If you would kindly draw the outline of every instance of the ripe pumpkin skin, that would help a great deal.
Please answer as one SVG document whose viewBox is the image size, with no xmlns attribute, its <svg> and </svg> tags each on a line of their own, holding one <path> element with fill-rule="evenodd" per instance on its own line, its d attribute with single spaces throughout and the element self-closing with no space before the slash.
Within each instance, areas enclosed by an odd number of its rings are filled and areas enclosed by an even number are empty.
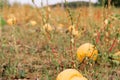
<svg viewBox="0 0 120 80">
<path fill-rule="evenodd" d="M 76 30 L 74 25 L 72 25 L 68 27 L 68 32 L 72 34 L 74 37 L 78 37 L 79 35 L 78 31 Z"/>
<path fill-rule="evenodd" d="M 76 26 L 72 25 L 68 27 L 68 30 L 71 34 L 73 30 L 74 31 L 75 31 L 75 27 Z"/>
<path fill-rule="evenodd" d="M 53 29 L 49 23 L 46 23 L 43 27 L 43 29 L 49 32 L 53 30 Z"/>
<path fill-rule="evenodd" d="M 72 77 L 74 78 L 70 79 L 71 80 L 88 80 L 84 77 Z"/>
<path fill-rule="evenodd" d="M 11 26 L 16 24 L 17 22 L 17 20 L 14 14 L 10 14 L 9 16 L 8 14 L 7 23 L 7 24 Z"/>
<path fill-rule="evenodd" d="M 77 56 L 80 62 L 82 62 L 86 56 L 87 57 L 90 58 L 90 59 L 95 61 L 96 60 L 98 55 L 98 51 L 95 46 L 90 43 L 86 43 L 82 45 L 77 49 Z"/>
<path fill-rule="evenodd" d="M 10 18 L 7 20 L 7 24 L 11 26 L 15 24 L 16 24 L 16 18 Z"/>
<path fill-rule="evenodd" d="M 83 77 L 82 74 L 80 74 L 77 70 L 73 69 L 67 69 L 58 74 L 58 75 L 56 79 L 57 80 L 71 80 L 72 78 L 77 76 L 78 77 Z"/>
<path fill-rule="evenodd" d="M 33 26 L 34 26 L 38 23 L 36 21 L 32 20 L 31 19 L 29 23 Z"/>
</svg>

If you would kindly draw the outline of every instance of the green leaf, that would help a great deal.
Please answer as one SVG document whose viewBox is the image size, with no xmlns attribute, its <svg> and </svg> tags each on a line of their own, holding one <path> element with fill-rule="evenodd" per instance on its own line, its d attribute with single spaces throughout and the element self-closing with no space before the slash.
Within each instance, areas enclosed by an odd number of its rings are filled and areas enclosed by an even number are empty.
<svg viewBox="0 0 120 80">
<path fill-rule="evenodd" d="M 19 73 L 19 77 L 21 78 L 25 78 L 25 74 L 26 74 L 24 70 L 20 70 Z"/>
<path fill-rule="evenodd" d="M 117 15 L 113 15 L 119 20 L 120 20 L 120 15 L 119 14 L 115 14 Z"/>
<path fill-rule="evenodd" d="M 119 65 L 120 63 L 120 62 L 116 60 L 112 60 L 113 64 Z"/>
<path fill-rule="evenodd" d="M 118 40 L 120 40 L 120 36 L 119 35 Z"/>
<path fill-rule="evenodd" d="M 0 26 L 2 26 L 6 25 L 6 21 L 1 17 L 0 18 Z"/>
</svg>

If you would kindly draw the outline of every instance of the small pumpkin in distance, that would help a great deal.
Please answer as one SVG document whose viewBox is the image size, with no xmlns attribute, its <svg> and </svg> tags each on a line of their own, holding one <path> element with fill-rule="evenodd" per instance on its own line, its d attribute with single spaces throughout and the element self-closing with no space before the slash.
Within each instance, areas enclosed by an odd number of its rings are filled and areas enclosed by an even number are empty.
<svg viewBox="0 0 120 80">
<path fill-rule="evenodd" d="M 83 79 L 79 79 L 83 77 L 83 75 L 79 73 L 80 72 L 75 69 L 67 69 L 59 73 L 56 79 L 57 80 L 79 80 L 77 79 L 81 80 Z M 85 79 L 84 78 L 84 80 L 85 80 Z M 87 79 L 86 78 L 86 80 L 87 80 Z"/>
<path fill-rule="evenodd" d="M 38 23 L 34 20 L 30 20 L 29 22 L 31 26 L 34 26 Z"/>
<path fill-rule="evenodd" d="M 11 26 L 15 24 L 16 24 L 17 21 L 16 18 L 10 18 L 7 20 L 7 24 Z"/>
<path fill-rule="evenodd" d="M 49 32 L 53 30 L 52 26 L 48 23 L 46 23 L 43 27 L 43 29 Z"/>
<path fill-rule="evenodd" d="M 72 33 L 72 34 L 74 37 L 78 37 L 79 35 L 78 31 L 77 30 L 73 30 Z"/>
<path fill-rule="evenodd" d="M 89 43 L 84 43 L 86 44 L 82 44 L 77 50 L 77 57 L 80 62 L 81 62 L 87 57 L 92 60 L 96 61 L 98 54 L 98 50 L 97 49 L 93 44 Z"/>
<path fill-rule="evenodd" d="M 72 31 L 75 31 L 75 27 L 76 26 L 73 25 L 69 26 L 67 30 L 68 30 L 68 32 L 72 33 Z"/>
<path fill-rule="evenodd" d="M 79 34 L 78 30 L 76 30 L 74 25 L 70 25 L 72 26 L 69 26 L 66 32 L 67 32 L 71 33 L 74 37 L 78 37 L 79 35 Z"/>
<path fill-rule="evenodd" d="M 16 17 L 12 14 L 10 14 L 9 16 L 8 14 L 7 24 L 11 26 L 16 24 L 17 22 L 17 21 Z"/>
</svg>

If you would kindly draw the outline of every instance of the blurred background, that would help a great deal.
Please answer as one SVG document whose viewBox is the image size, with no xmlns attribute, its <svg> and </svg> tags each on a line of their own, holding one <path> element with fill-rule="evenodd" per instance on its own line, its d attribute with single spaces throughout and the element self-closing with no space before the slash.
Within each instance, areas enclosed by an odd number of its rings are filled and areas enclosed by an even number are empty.
<svg viewBox="0 0 120 80">
<path fill-rule="evenodd" d="M 40 3 L 43 2 L 43 5 L 47 5 L 47 1 L 49 5 L 57 4 L 58 3 L 62 3 L 66 1 L 64 0 L 34 0 L 37 5 L 40 6 Z M 4 0 L 5 2 L 9 2 L 11 4 L 17 3 L 24 4 L 29 4 L 33 5 L 32 0 Z M 99 1 L 97 0 L 66 0 L 69 2 L 79 2 L 77 1 L 82 2 L 83 1 L 87 2 L 92 1 L 90 2 L 97 3 Z"/>
<path fill-rule="evenodd" d="M 80 4 L 81 3 L 82 6 L 84 1 L 85 4 L 92 3 L 98 6 L 98 5 L 102 5 L 102 1 L 105 3 L 103 4 L 108 4 L 108 0 L 66 0 L 69 2 L 73 3 L 74 6 L 75 4 L 75 3 Z M 33 1 L 37 4 L 36 5 L 40 7 L 41 5 L 41 1 L 43 4 L 43 6 L 48 5 L 46 4 L 53 5 L 61 3 L 64 3 L 66 1 L 64 0 L 35 0 Z M 12 5 L 16 3 L 23 4 L 28 4 L 33 5 L 32 0 L 0 0 L 0 5 L 1 5 L 4 3 L 2 2 Z M 110 0 L 111 4 L 116 6 L 120 6 L 120 1 L 118 0 Z M 78 3 L 78 2 L 79 2 L 79 3 Z"/>
</svg>

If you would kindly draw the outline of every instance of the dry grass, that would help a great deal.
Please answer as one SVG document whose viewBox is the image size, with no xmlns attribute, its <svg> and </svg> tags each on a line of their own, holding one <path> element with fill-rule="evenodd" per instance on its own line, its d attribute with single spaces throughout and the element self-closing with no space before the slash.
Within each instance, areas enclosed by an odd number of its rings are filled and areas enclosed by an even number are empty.
<svg viewBox="0 0 120 80">
<path fill-rule="evenodd" d="M 65 32 L 70 25 L 71 25 L 70 21 L 68 17 L 68 13 L 64 10 L 59 7 L 51 8 L 51 10 L 49 20 L 49 24 L 51 24 L 53 31 L 49 32 L 45 32 L 43 29 L 42 15 L 45 10 L 39 9 L 39 11 L 34 8 L 27 5 L 23 6 L 13 5 L 15 6 L 9 7 L 4 7 L 2 14 L 3 18 L 7 20 L 9 15 L 12 14 L 16 17 L 17 21 L 18 22 L 14 25 L 10 26 L 11 25 L 5 25 L 2 29 L 2 35 L 0 39 L 0 76 L 2 80 L 10 80 L 22 78 L 33 80 L 37 79 L 42 80 L 55 80 L 56 77 L 59 72 L 67 68 L 74 68 L 81 72 L 89 80 L 119 80 L 120 76 L 120 69 L 119 64 L 115 65 L 108 60 L 109 55 L 110 55 L 120 50 L 120 42 L 117 36 L 116 36 L 119 32 L 120 34 L 120 29 L 118 24 L 120 24 L 120 20 L 111 20 L 111 23 L 106 26 L 103 20 L 104 18 L 108 19 L 112 14 L 120 14 L 120 13 L 119 9 L 113 8 L 111 9 L 111 13 L 108 13 L 108 11 L 106 8 L 104 16 L 102 10 L 101 6 L 96 8 L 92 7 L 92 12 L 90 17 L 89 14 L 89 8 L 87 7 L 81 7 L 76 9 L 72 9 L 70 10 L 74 13 L 72 15 L 74 23 L 80 34 L 80 37 L 75 38 L 75 43 L 74 47 L 75 49 L 72 49 L 73 53 L 71 54 L 70 40 L 70 35 Z M 97 48 L 99 51 L 99 55 L 98 59 L 96 63 L 93 62 L 88 60 L 82 63 L 79 62 L 76 58 L 76 50 L 81 44 L 85 43 L 88 42 L 95 44 Z M 34 26 L 30 25 L 29 23 L 32 19 L 38 23 Z M 111 50 L 109 51 L 111 47 L 112 44 L 113 46 Z M 114 39 L 115 40 L 115 44 L 113 45 L 113 44 Z M 60 24 L 64 25 L 63 26 L 62 28 Z M 37 13 L 39 12 L 42 13 L 42 14 Z M 14 30 L 13 32 L 13 28 L 14 26 Z"/>
</svg>

